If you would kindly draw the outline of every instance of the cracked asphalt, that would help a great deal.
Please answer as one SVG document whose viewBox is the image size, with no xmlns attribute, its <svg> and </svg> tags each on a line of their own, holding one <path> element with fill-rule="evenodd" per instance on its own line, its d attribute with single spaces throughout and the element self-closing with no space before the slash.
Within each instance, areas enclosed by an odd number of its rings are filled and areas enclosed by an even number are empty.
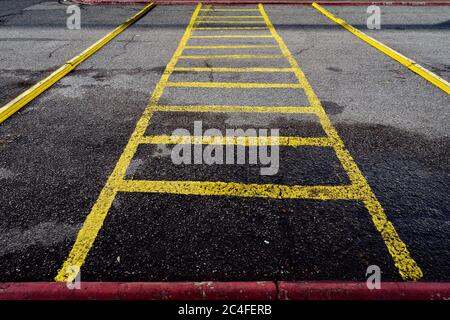
<svg viewBox="0 0 450 320">
<path fill-rule="evenodd" d="M 19 112 L 0 125 L 0 281 L 52 281 L 68 255 L 85 220 L 117 162 L 186 28 L 194 10 L 194 6 L 158 6 Z M 116 197 L 82 269 L 82 279 L 93 281 L 276 280 L 364 280 L 367 266 L 380 265 L 383 280 L 402 281 L 385 245 L 363 205 L 356 201 L 327 201 L 292 199 L 272 199 L 166 194 L 121 193 Z M 450 281 L 450 117 L 450 97 L 442 91 L 338 26 L 311 7 L 267 5 L 265 11 L 302 69 L 332 122 L 412 256 L 423 271 L 425 281 Z M 54 1 L 25 0 L 21 1 L 0 0 L 0 106 L 6 103 L 53 71 L 140 10 L 140 6 L 81 6 L 81 30 L 66 29 L 67 6 Z M 280 148 L 280 170 L 275 176 L 259 176 L 256 166 L 175 166 L 170 162 L 168 145 L 143 145 L 138 150 L 127 172 L 129 179 L 224 181 L 297 185 L 339 185 L 348 183 L 348 177 L 330 148 Z M 366 30 L 366 7 L 328 7 L 329 11 L 446 79 L 450 79 L 450 7 L 382 7 L 382 30 Z M 279 128 L 281 136 L 321 137 L 324 133 L 315 116 L 304 114 L 259 114 L 167 112 L 155 114 L 146 134 L 169 135 L 178 127 L 193 131 L 194 121 L 203 121 L 203 128 Z M 259 89 L 236 93 L 235 89 L 197 88 L 196 94 L 174 86 L 164 92 L 159 103 L 182 104 L 256 105 L 265 103 L 270 97 L 273 105 L 306 105 L 305 93 L 288 89 L 272 90 L 269 94 Z M 234 74 L 206 73 L 195 76 L 186 72 L 176 72 L 171 81 L 244 82 L 292 82 L 288 74 Z M 198 60 L 180 63 L 197 67 L 228 67 L 244 61 Z M 248 61 L 245 67 L 270 66 L 270 61 Z M 227 44 L 256 44 L 256 40 L 230 39 Z M 257 54 L 273 54 L 269 49 L 261 49 Z M 210 54 L 219 54 L 220 50 L 210 50 Z M 276 67 L 286 67 L 281 60 Z"/>
</svg>

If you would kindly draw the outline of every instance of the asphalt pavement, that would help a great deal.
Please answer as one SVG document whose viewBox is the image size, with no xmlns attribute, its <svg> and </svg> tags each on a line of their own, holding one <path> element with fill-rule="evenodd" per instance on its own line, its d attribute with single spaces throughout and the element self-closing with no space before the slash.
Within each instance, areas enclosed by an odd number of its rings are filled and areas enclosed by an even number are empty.
<svg viewBox="0 0 450 320">
<path fill-rule="evenodd" d="M 166 67 L 174 54 L 194 12 L 195 6 L 158 6 L 19 112 L 0 125 L 0 281 L 53 281 L 74 246 L 78 234 L 120 158 Z M 119 192 L 115 197 L 81 269 L 82 280 L 99 281 L 364 280 L 367 266 L 379 265 L 383 280 L 402 281 L 385 243 L 361 201 L 246 197 L 185 194 L 178 192 Z M 267 15 L 306 77 L 332 123 L 412 257 L 423 272 L 423 281 L 450 281 L 450 202 L 448 197 L 450 164 L 449 95 L 332 22 L 312 7 L 264 5 Z M 0 105 L 4 104 L 44 77 L 140 10 L 142 6 L 81 6 L 81 30 L 66 29 L 67 5 L 46 1 L 0 1 Z M 130 161 L 124 178 L 131 180 L 186 181 L 315 186 L 337 186 L 350 184 L 350 179 L 331 146 L 280 146 L 280 169 L 274 176 L 260 176 L 258 165 L 173 165 L 170 156 L 171 144 L 140 144 Z M 382 7 L 381 30 L 366 30 L 366 7 L 327 7 L 327 10 L 446 79 L 450 79 L 448 7 Z M 318 117 L 313 114 L 276 112 L 205 112 L 184 111 L 154 112 L 145 134 L 155 136 L 168 135 L 180 128 L 193 132 L 194 121 L 202 121 L 203 129 L 280 129 L 280 136 L 322 138 L 325 133 Z M 192 107 L 213 105 L 258 107 L 309 106 L 307 91 L 294 88 L 217 88 L 167 86 L 159 100 L 160 105 Z M 291 73 L 190 72 L 181 70 L 170 75 L 170 82 L 268 83 L 297 84 Z M 225 49 L 227 54 L 280 55 L 279 44 L 271 38 L 235 38 L 191 38 L 187 46 L 222 45 L 266 47 Z M 286 57 L 261 59 L 179 59 L 176 68 L 291 68 Z M 266 36 L 271 33 L 264 29 L 228 30 L 204 29 L 193 32 L 196 36 L 233 34 Z M 223 54 L 224 48 L 203 49 L 201 55 L 211 56 Z M 198 49 L 186 48 L 183 55 L 198 55 Z M 212 22 L 203 27 L 231 27 Z M 242 8 L 258 9 L 255 5 Z"/>
</svg>

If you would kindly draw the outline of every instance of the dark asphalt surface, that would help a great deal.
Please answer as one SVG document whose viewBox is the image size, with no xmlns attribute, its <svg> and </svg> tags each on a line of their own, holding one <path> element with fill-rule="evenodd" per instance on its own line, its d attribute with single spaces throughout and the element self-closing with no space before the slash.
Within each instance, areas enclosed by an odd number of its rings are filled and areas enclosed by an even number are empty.
<svg viewBox="0 0 450 320">
<path fill-rule="evenodd" d="M 0 281 L 52 281 L 68 254 L 79 230 L 118 159 L 168 61 L 173 54 L 194 10 L 192 6 L 158 6 L 45 93 L 0 126 Z M 120 194 L 115 200 L 82 270 L 82 280 L 100 281 L 253 280 L 364 280 L 366 268 L 374 264 L 380 266 L 383 280 L 401 280 L 386 248 L 362 204 L 355 201 L 324 201 L 185 196 L 164 194 Z M 450 281 L 450 177 L 449 96 L 410 71 L 366 44 L 309 7 L 266 6 L 268 15 L 298 62 L 358 165 L 428 281 Z M 82 30 L 69 30 L 65 28 L 66 7 L 55 2 L 23 1 L 19 7 L 12 1 L 0 1 L 0 105 L 5 103 L 51 72 L 136 12 L 140 7 L 82 7 Z M 201 180 L 312 185 L 316 184 L 337 185 L 348 183 L 348 179 L 333 153 L 325 148 L 280 148 L 280 172 L 274 176 L 259 177 L 256 166 L 173 166 L 166 145 L 139 147 L 127 174 L 132 179 Z M 445 78 L 450 79 L 448 49 L 450 42 L 449 8 L 381 8 L 387 28 L 370 32 L 364 27 L 365 8 L 332 8 L 327 9 Z M 147 134 L 170 134 L 176 127 L 192 130 L 194 121 L 203 121 L 203 128 L 280 128 L 280 135 L 318 137 L 324 134 L 313 115 L 206 113 L 155 113 Z M 308 102 L 301 90 L 253 90 L 167 88 L 160 103 L 180 104 L 269 105 L 302 105 Z M 294 82 L 289 76 L 212 74 L 204 73 L 196 81 Z M 226 66 L 233 61 L 179 61 L 193 66 Z M 284 62 L 247 60 L 245 66 L 270 66 L 285 67 Z M 189 73 L 173 74 L 172 81 L 195 81 Z M 244 43 L 236 38 L 226 43 Z M 271 54 L 266 49 L 252 53 Z"/>
</svg>

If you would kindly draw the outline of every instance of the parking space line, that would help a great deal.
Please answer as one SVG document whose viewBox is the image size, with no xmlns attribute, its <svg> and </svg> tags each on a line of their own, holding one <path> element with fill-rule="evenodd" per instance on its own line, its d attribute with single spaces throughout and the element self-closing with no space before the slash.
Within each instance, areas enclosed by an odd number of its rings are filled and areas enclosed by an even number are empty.
<svg viewBox="0 0 450 320">
<path fill-rule="evenodd" d="M 266 137 L 262 136 L 256 137 L 246 136 L 236 137 L 238 136 L 228 137 L 206 136 L 205 137 L 197 136 L 173 136 L 161 135 L 159 136 L 145 136 L 140 139 L 140 143 L 145 144 L 204 144 L 227 145 L 256 146 L 270 146 L 274 145 L 279 146 L 287 146 L 291 147 L 308 146 L 329 147 L 333 145 L 328 137 L 324 137 L 313 138 L 309 137 L 284 137 L 286 136 L 274 137 L 268 136 Z"/>
<path fill-rule="evenodd" d="M 40 81 L 5 105 L 0 108 L 0 124 L 37 97 L 57 82 L 74 69 L 81 63 L 103 47 L 118 35 L 145 15 L 150 10 L 155 7 L 155 3 L 150 3 L 122 24 L 75 57 L 66 62 L 64 65 L 59 68 L 46 78 Z"/>
<path fill-rule="evenodd" d="M 166 105 L 157 105 L 154 109 L 155 111 L 164 112 L 205 112 L 228 113 L 286 113 L 315 114 L 319 110 L 316 108 L 304 106 L 277 106 L 273 107 L 267 106 L 240 106 L 218 105 L 186 105 L 182 106 Z"/>
<path fill-rule="evenodd" d="M 173 71 L 179 71 L 202 72 L 263 72 L 276 73 L 280 72 L 285 73 L 291 73 L 295 70 L 291 68 L 284 68 L 254 67 L 231 68 L 221 67 L 176 67 Z"/>
<path fill-rule="evenodd" d="M 252 197 L 259 198 L 288 199 L 342 200 L 360 200 L 362 196 L 359 190 L 353 186 L 292 186 L 272 184 L 250 184 L 230 182 L 190 181 L 163 181 L 141 180 L 122 180 L 119 184 L 118 191 L 123 192 L 164 193 L 189 195 L 218 196 Z"/>
<path fill-rule="evenodd" d="M 250 88 L 248 89 L 256 88 L 254 89 L 261 88 L 265 89 L 270 88 L 303 88 L 302 84 L 296 83 L 247 83 L 241 82 L 243 83 L 235 82 L 168 82 L 167 85 L 169 87 L 186 87 L 209 88 Z"/>
<path fill-rule="evenodd" d="M 403 55 L 380 42 L 355 28 L 342 19 L 336 17 L 315 2 L 311 5 L 328 18 L 348 31 L 385 54 L 400 63 L 426 80 L 439 88 L 449 95 L 450 93 L 450 83 L 417 63 L 413 60 Z"/>
</svg>

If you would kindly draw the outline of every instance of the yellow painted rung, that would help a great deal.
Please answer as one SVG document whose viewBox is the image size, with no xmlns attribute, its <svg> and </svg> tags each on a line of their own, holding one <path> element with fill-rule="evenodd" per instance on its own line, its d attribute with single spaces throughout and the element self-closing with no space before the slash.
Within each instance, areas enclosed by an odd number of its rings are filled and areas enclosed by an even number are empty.
<svg viewBox="0 0 450 320">
<path fill-rule="evenodd" d="M 242 35 L 233 34 L 229 35 L 207 35 L 191 36 L 191 38 L 273 38 L 273 36 L 271 35 Z"/>
<path fill-rule="evenodd" d="M 119 192 L 163 193 L 190 195 L 211 196 L 257 197 L 262 198 L 289 199 L 305 199 L 328 200 L 349 200 L 362 199 L 362 196 L 358 189 L 352 186 L 292 186 L 272 184 L 249 184 L 230 182 L 190 181 L 161 181 L 139 180 L 123 180 L 118 182 L 116 187 Z"/>
<path fill-rule="evenodd" d="M 197 21 L 200 19 L 206 19 L 204 18 L 211 19 L 219 19 L 223 18 L 228 19 L 243 19 L 247 18 L 254 19 L 264 19 L 264 17 L 260 15 L 234 15 L 229 16 L 221 15 L 208 15 L 204 16 L 199 16 L 197 20 Z"/>
<path fill-rule="evenodd" d="M 291 113 L 312 114 L 315 114 L 321 110 L 316 107 L 298 106 L 238 106 L 216 105 L 184 105 L 180 106 L 174 105 L 158 105 L 152 108 L 154 111 L 165 112 L 214 112 L 219 113 L 223 112 L 236 113 Z"/>
<path fill-rule="evenodd" d="M 272 68 L 266 67 L 268 68 L 258 67 L 239 68 L 211 67 L 175 67 L 172 71 L 195 72 L 257 72 L 280 73 L 280 72 L 287 73 L 293 72 L 296 70 L 292 68 Z"/>
<path fill-rule="evenodd" d="M 158 136 L 146 136 L 141 138 L 138 142 L 145 144 L 204 144 L 227 145 L 258 146 L 271 146 L 273 145 L 295 147 L 304 146 L 331 147 L 333 142 L 327 137 L 295 137 L 287 136 L 275 137 L 267 136 L 251 137 L 247 136 L 237 137 L 199 136 L 176 136 L 160 135 Z"/>
<path fill-rule="evenodd" d="M 268 27 L 198 27 L 196 28 L 191 29 L 193 30 L 265 30 L 263 29 L 268 30 Z"/>
<path fill-rule="evenodd" d="M 227 12 L 244 12 L 261 11 L 258 9 L 202 9 L 199 11 L 210 11 Z"/>
<path fill-rule="evenodd" d="M 241 49 L 260 48 L 280 48 L 276 45 L 213 45 L 199 46 L 193 45 L 195 46 L 186 46 L 185 49 Z"/>
<path fill-rule="evenodd" d="M 200 60 L 207 59 L 277 59 L 285 57 L 282 55 L 262 55 L 240 54 L 231 54 L 229 55 L 190 55 L 180 56 L 179 59 L 202 59 Z"/>
<path fill-rule="evenodd" d="M 235 82 L 167 82 L 167 87 L 181 87 L 214 88 L 264 88 L 262 89 L 269 88 L 303 88 L 303 85 L 296 83 L 247 83 L 241 82 L 243 83 Z"/>
<path fill-rule="evenodd" d="M 213 20 L 215 21 L 202 20 L 198 20 L 197 19 L 196 24 L 204 23 L 203 24 L 207 23 L 205 24 L 264 24 L 266 23 L 262 20 L 263 21 L 221 21 Z"/>
</svg>

